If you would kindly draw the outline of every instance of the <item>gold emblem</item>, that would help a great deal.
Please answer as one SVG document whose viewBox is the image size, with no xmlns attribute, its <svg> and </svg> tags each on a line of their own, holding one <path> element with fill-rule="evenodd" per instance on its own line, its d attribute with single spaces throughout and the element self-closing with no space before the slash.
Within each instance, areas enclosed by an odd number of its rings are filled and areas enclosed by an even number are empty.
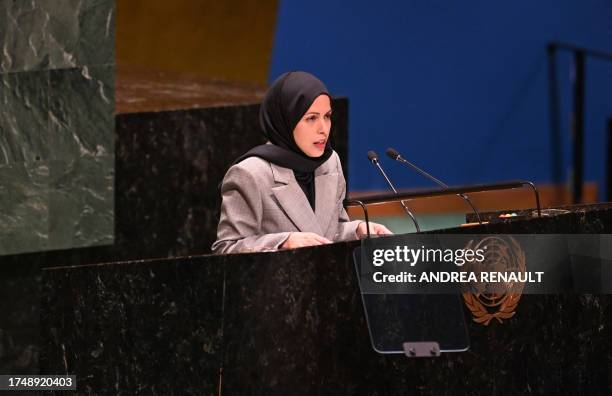
<svg viewBox="0 0 612 396">
<path fill-rule="evenodd" d="M 473 321 L 487 326 L 495 318 L 500 324 L 505 319 L 513 317 L 524 287 L 524 283 L 518 282 L 507 282 L 485 283 L 471 283 L 471 291 L 463 293 L 464 302 L 473 315 Z M 473 241 L 469 242 L 465 249 L 484 249 L 484 259 L 481 263 L 469 262 L 465 265 L 463 270 L 478 273 L 485 271 L 504 272 L 520 272 L 525 273 L 526 268 L 524 252 L 518 242 L 511 237 L 501 237 L 496 236 L 485 238 L 472 247 Z"/>
</svg>

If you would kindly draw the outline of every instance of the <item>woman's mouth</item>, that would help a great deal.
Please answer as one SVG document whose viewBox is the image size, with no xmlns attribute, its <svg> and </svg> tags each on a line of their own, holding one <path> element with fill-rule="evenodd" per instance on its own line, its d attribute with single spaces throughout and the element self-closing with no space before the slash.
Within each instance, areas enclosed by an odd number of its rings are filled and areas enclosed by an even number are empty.
<svg viewBox="0 0 612 396">
<path fill-rule="evenodd" d="M 314 143 L 315 147 L 316 147 L 321 150 L 323 150 L 324 149 L 326 144 L 326 140 L 322 140 Z"/>
</svg>

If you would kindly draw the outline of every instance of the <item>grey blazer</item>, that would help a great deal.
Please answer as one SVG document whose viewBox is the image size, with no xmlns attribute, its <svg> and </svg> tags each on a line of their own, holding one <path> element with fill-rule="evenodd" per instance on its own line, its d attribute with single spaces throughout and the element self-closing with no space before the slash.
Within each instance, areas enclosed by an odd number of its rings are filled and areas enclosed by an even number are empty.
<svg viewBox="0 0 612 396">
<path fill-rule="evenodd" d="M 305 195 L 297 182 L 291 169 L 278 166 L 258 157 L 250 157 L 231 167 L 224 178 L 221 189 L 222 199 L 221 214 L 217 232 L 217 240 L 212 246 L 213 253 L 230 253 L 275 250 L 286 240 L 291 232 L 312 232 L 334 241 L 356 239 L 356 229 L 360 221 L 350 221 L 342 203 L 345 196 L 346 184 L 338 155 L 335 151 L 330 158 L 315 170 L 315 210 L 314 213 Z"/>
</svg>

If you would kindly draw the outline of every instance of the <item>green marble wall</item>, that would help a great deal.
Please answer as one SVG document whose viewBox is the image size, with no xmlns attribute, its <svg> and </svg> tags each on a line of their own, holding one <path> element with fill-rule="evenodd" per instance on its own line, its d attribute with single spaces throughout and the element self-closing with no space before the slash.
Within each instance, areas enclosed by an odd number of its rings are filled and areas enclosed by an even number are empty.
<svg viewBox="0 0 612 396">
<path fill-rule="evenodd" d="M 0 0 L 0 255 L 46 250 L 113 244 L 114 220 L 114 62 L 115 0 Z"/>
</svg>

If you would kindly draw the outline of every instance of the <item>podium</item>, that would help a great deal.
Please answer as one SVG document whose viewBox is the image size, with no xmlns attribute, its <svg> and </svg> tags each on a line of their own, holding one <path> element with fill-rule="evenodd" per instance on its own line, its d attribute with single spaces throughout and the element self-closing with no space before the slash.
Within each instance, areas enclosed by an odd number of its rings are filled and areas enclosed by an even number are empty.
<svg viewBox="0 0 612 396">
<path fill-rule="evenodd" d="M 386 355 L 375 352 L 370 341 L 352 256 L 358 241 L 287 251 L 136 261 L 47 269 L 42 273 L 41 338 L 41 373 L 76 374 L 79 392 L 114 393 L 170 393 L 285 394 L 339 393 L 344 394 L 437 394 L 451 391 L 456 394 L 576 393 L 605 394 L 612 390 L 612 301 L 608 295 L 523 295 L 512 318 L 485 326 L 474 321 L 467 306 L 464 310 L 471 344 L 468 352 L 441 355 L 437 358 L 411 359 L 401 355 Z M 442 230 L 435 233 L 612 233 L 612 204 L 572 206 L 567 213 L 549 217 L 511 220 L 473 227 Z"/>
</svg>

